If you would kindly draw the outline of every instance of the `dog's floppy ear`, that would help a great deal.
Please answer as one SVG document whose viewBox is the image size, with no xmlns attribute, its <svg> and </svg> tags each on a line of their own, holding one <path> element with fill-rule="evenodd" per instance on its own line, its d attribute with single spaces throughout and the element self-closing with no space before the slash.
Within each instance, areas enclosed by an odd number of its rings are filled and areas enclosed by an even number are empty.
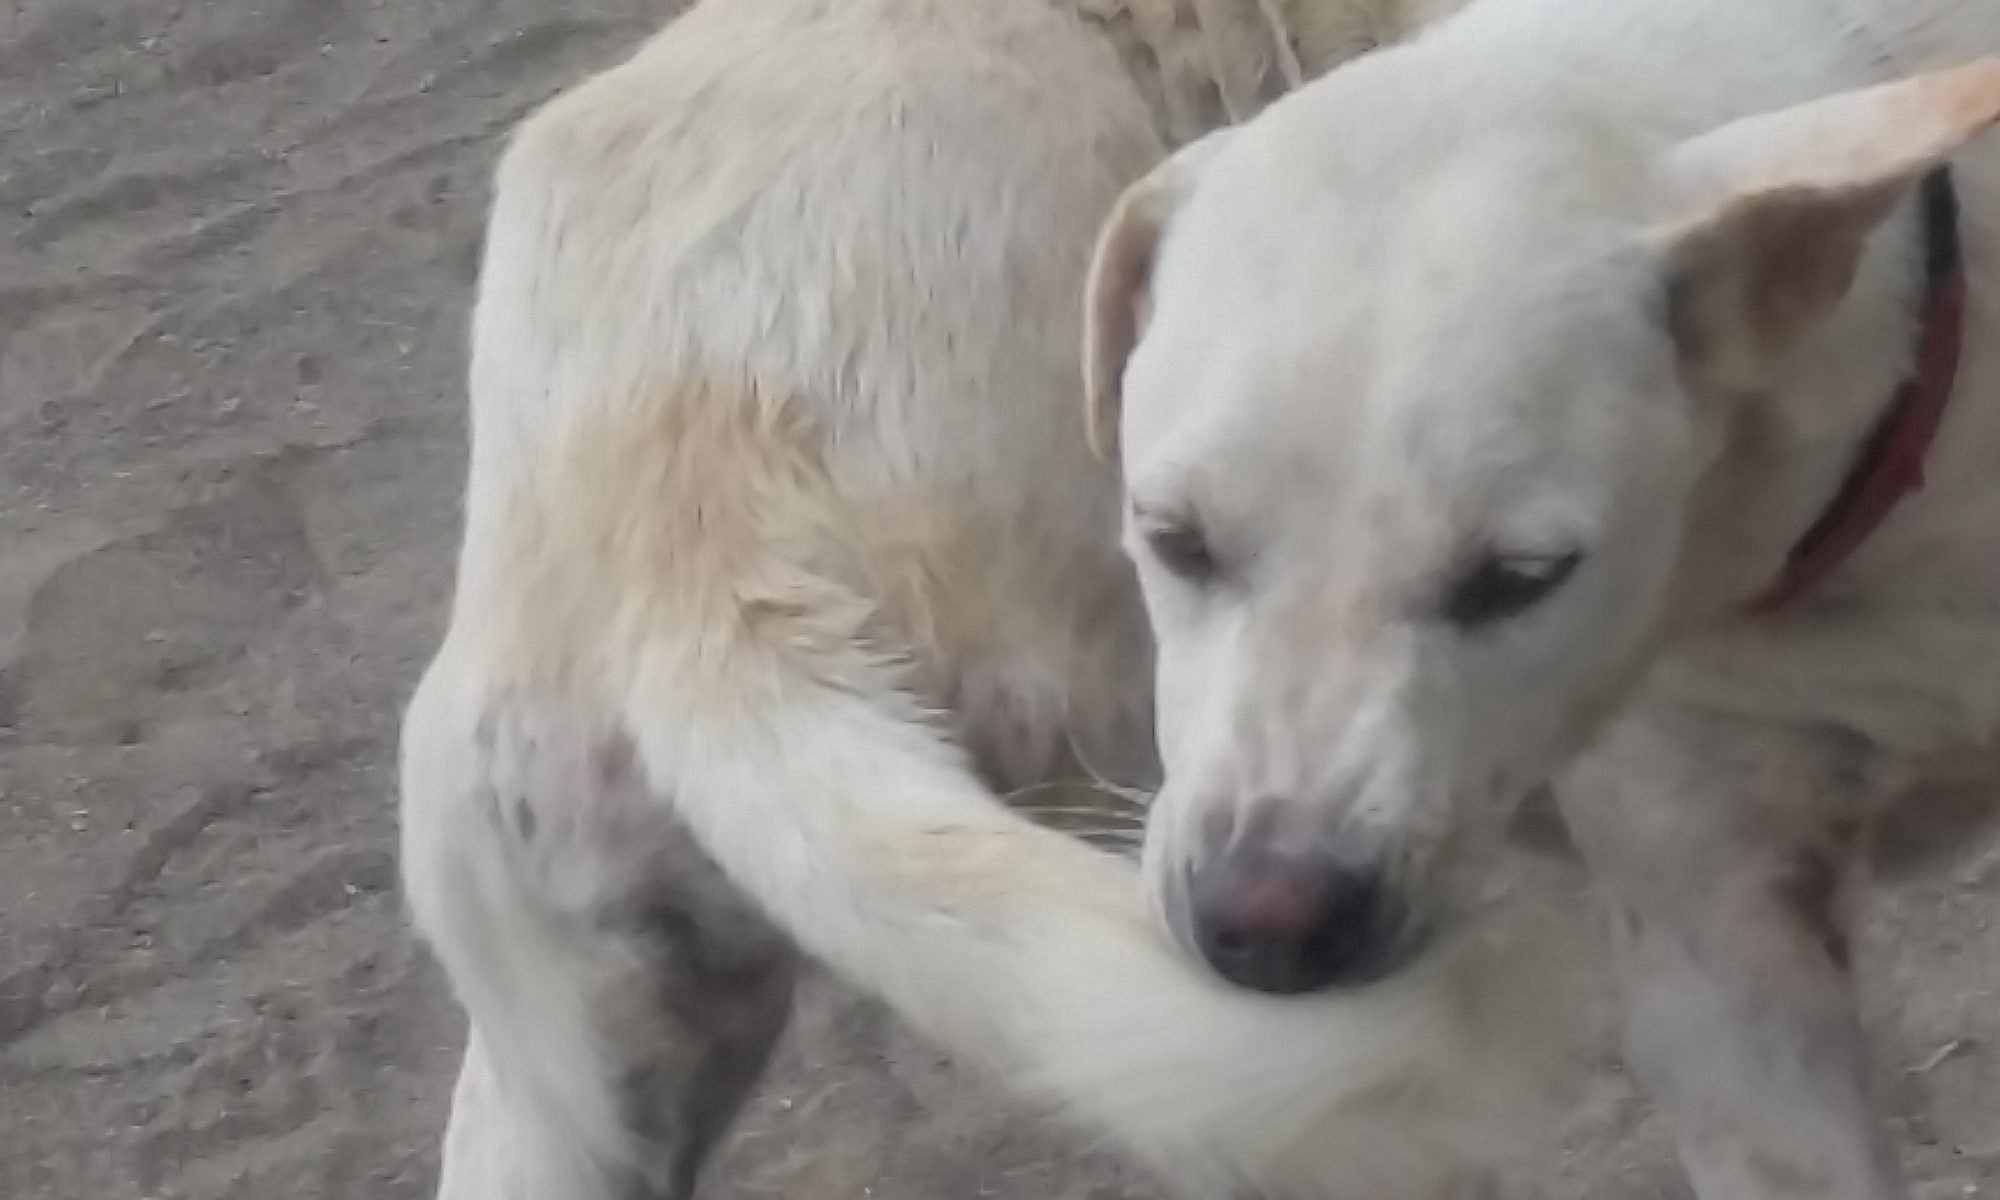
<svg viewBox="0 0 2000 1200">
<path fill-rule="evenodd" d="M 1083 363 L 1085 376 L 1087 434 L 1091 449 L 1099 458 L 1109 462 L 1117 457 L 1124 371 L 1143 331 L 1156 252 L 1168 220 L 1192 181 L 1193 174 L 1219 147 L 1230 131 L 1224 130 L 1193 142 L 1126 189 L 1100 230 L 1086 285 Z"/>
<path fill-rule="evenodd" d="M 1737 121 L 1679 145 L 1670 155 L 1666 172 L 1681 213 L 1659 232 L 1671 274 L 1674 330 L 1683 354 L 1712 378 L 1753 388 L 1775 356 L 1839 307 L 1855 279 L 1869 236 L 1926 175 L 2000 117 L 2000 57 L 1986 59 Z"/>
<path fill-rule="evenodd" d="M 1231 124 L 1248 120 L 1276 99 L 1304 83 L 1304 72 L 1287 32 L 1286 22 L 1272 0 L 1194 0 L 1193 9 L 1211 74 Z"/>
</svg>

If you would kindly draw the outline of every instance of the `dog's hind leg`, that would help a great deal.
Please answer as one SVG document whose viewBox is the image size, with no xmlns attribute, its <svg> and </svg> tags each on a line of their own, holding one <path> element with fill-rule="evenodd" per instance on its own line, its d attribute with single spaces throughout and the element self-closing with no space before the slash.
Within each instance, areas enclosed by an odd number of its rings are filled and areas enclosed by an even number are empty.
<svg viewBox="0 0 2000 1200">
<path fill-rule="evenodd" d="M 436 666 L 411 707 L 404 738 L 404 871 L 413 910 L 471 1016 L 472 1030 L 446 1133 L 440 1200 L 682 1200 L 691 1194 L 697 1170 L 758 1076 L 788 1014 L 795 956 L 788 943 L 755 915 L 640 783 L 627 742 L 601 736 L 564 709 L 485 705 Z"/>
<path fill-rule="evenodd" d="M 1871 1104 L 1862 1034 L 1851 980 L 1843 897 L 1856 839 L 1843 831 L 1842 809 L 1853 811 L 1864 773 L 1851 744 L 1822 733 L 1757 728 L 1744 722 L 1649 710 L 1625 722 L 1564 786 L 1564 809 L 1612 913 L 1626 1013 L 1626 1049 L 1634 1072 L 1673 1118 L 1686 1169 L 1701 1200 L 1894 1200 L 1904 1195 L 1895 1153 Z"/>
</svg>

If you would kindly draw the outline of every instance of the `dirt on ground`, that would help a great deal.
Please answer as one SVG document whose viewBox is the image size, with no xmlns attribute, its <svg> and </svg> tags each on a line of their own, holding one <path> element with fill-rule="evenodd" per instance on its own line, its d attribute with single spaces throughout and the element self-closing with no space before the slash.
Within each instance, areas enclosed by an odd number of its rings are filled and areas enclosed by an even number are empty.
<svg viewBox="0 0 2000 1200">
<path fill-rule="evenodd" d="M 408 935 L 395 884 L 392 748 L 400 707 L 440 630 L 463 467 L 463 337 L 490 170 L 502 132 L 550 93 L 620 56 L 667 15 L 663 0 L 12 0 L 0 4 L 0 1195 L 18 1200 L 413 1200 L 427 1196 L 462 1028 L 436 968 Z M 817 980 L 773 1076 L 708 1180 L 710 1197 L 810 1200 L 1138 1200 L 1154 1191 L 1112 1155 L 955 1070 L 875 1005 Z M 1884 1077 L 1924 1200 L 2000 1193 L 2000 851 L 1990 843 L 1879 899 L 1866 950 Z M 1585 1109 L 1551 1194 L 1643 1198 L 1679 1195 L 1647 1111 L 1613 1076 Z"/>
</svg>

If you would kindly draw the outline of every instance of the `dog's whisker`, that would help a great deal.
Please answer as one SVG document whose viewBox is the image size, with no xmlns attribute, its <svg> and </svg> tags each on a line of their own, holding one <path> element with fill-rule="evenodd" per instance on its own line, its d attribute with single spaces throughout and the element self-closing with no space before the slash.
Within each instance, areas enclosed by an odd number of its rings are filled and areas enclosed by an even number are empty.
<svg viewBox="0 0 2000 1200">
<path fill-rule="evenodd" d="M 1143 828 L 1143 822 L 1121 814 L 1087 806 L 1067 805 L 1013 805 L 1017 810 L 1037 817 L 1052 818 L 1075 817 L 1104 822 L 1110 827 L 1127 828 Z"/>
<path fill-rule="evenodd" d="M 1099 793 L 1113 797 L 1141 808 L 1149 807 L 1154 797 L 1152 790 L 1114 783 L 1093 763 L 1076 736 L 1077 723 L 1070 717 L 1067 697 L 1065 703 L 1065 720 L 1063 726 L 1066 745 L 1073 759 Z"/>
</svg>

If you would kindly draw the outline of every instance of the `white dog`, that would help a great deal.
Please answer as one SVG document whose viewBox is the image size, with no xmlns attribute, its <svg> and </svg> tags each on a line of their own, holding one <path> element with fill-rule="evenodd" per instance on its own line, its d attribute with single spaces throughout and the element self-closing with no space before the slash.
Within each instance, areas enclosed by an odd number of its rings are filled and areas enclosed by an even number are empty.
<svg viewBox="0 0 2000 1200">
<path fill-rule="evenodd" d="M 1183 945 L 1249 988 L 1294 992 L 1394 974 L 1454 923 L 1507 811 L 1528 790 L 1552 781 L 1614 913 L 1627 996 L 1627 1049 L 1639 1073 L 1677 1114 L 1684 1160 L 1704 1200 L 1890 1200 L 1904 1189 L 1866 1094 L 1842 905 L 1863 832 L 1928 782 L 1982 760 L 2000 728 L 2000 143 L 1980 135 L 2000 114 L 2000 41 L 2000 7 L 1987 0 L 1483 0 L 1416 39 L 1331 73 L 1240 128 L 1197 142 L 1128 193 L 1102 241 L 1090 302 L 1094 429 L 1123 464 L 1129 538 L 1159 646 L 1157 702 L 1167 781 L 1147 832 L 1148 883 Z"/>
<path fill-rule="evenodd" d="M 1255 110 L 1298 78 L 1401 31 L 1431 4 L 1368 0 L 707 0 L 624 64 L 553 103 L 521 130 L 501 167 L 473 335 L 473 439 L 464 542 L 449 633 L 410 707 L 404 738 L 405 868 L 411 903 L 473 1019 L 440 1184 L 449 1200 L 683 1198 L 785 1022 L 798 944 L 951 1045 L 1109 1129 L 1192 1193 L 1436 1198 L 1481 1186 L 1480 1162 L 1536 1111 L 1514 1088 L 1559 1074 L 1560 987 L 1568 936 L 1532 937 L 1536 906 L 1524 896 L 1389 986 L 1282 1003 L 1228 987 L 1180 957 L 1150 919 L 1135 865 L 1009 814 L 995 794 L 1150 756 L 1150 643 L 1118 534 L 1116 477 L 1084 445 L 1079 351 L 1084 277 L 1095 232 L 1121 190 L 1184 139 Z"/>
</svg>

